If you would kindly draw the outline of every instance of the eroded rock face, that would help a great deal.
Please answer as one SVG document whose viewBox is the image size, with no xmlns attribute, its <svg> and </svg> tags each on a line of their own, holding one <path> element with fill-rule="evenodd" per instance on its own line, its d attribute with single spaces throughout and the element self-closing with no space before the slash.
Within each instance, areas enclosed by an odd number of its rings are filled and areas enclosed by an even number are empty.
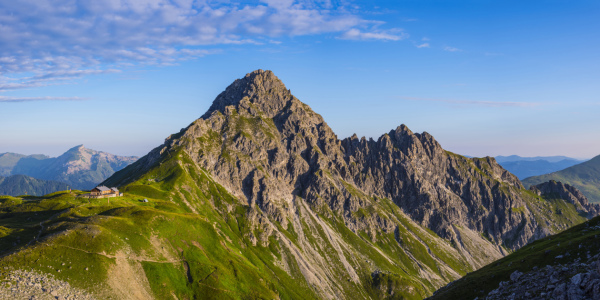
<svg viewBox="0 0 600 300">
<path fill-rule="evenodd" d="M 505 248 L 516 249 L 531 241 L 555 232 L 547 224 L 556 224 L 550 215 L 537 206 L 534 195 L 527 192 L 516 177 L 505 170 L 492 158 L 466 158 L 447 151 L 428 133 L 414 133 L 402 125 L 375 140 L 354 136 L 340 140 L 319 114 L 297 99 L 271 71 L 258 70 L 238 79 L 217 97 L 209 110 L 186 128 L 166 139 L 165 143 L 104 182 L 110 186 L 119 186 L 134 182 L 150 170 L 184 153 L 189 160 L 176 162 L 181 165 L 192 166 L 222 186 L 241 203 L 251 208 L 244 218 L 261 233 L 247 233 L 252 244 L 268 245 L 270 237 L 276 236 L 293 255 L 307 282 L 318 288 L 323 298 L 333 298 L 343 292 L 337 285 L 331 261 L 321 254 L 330 251 L 337 252 L 347 275 L 346 281 L 359 282 L 361 274 L 374 274 L 370 280 L 382 284 L 374 288 L 383 292 L 382 297 L 390 296 L 389 286 L 396 286 L 399 292 L 409 284 L 416 294 L 423 295 L 471 270 L 481 267 L 507 254 Z M 409 266 L 421 284 L 402 283 L 402 267 L 398 267 L 397 273 L 379 273 L 379 267 L 367 258 L 362 258 L 366 265 L 362 267 L 355 261 L 361 254 L 353 249 L 353 242 L 343 240 L 347 229 L 362 238 L 370 239 L 369 245 L 380 243 L 397 247 L 385 253 L 373 246 L 388 261 L 405 258 L 395 266 Z M 291 225 L 299 240 L 297 245 L 288 240 L 279 227 L 286 229 Z M 320 243 L 310 242 L 309 235 L 323 237 Z M 421 261 L 426 256 L 430 258 L 430 267 Z M 431 235 L 423 227 L 434 231 Z"/>
<path fill-rule="evenodd" d="M 203 116 L 181 132 L 168 138 L 164 144 L 139 161 L 142 165 L 150 165 L 173 146 L 182 146 L 198 165 L 205 169 L 233 194 L 251 205 L 257 205 L 275 219 L 285 223 L 285 205 L 296 196 L 304 198 L 313 208 L 344 216 L 346 224 L 354 230 L 394 232 L 394 227 L 376 213 L 361 219 L 352 217 L 353 213 L 371 206 L 374 198 L 389 198 L 414 220 L 445 238 L 461 243 L 455 227 L 463 227 L 482 234 L 498 245 L 503 244 L 511 249 L 516 249 L 531 240 L 549 234 L 539 230 L 532 213 L 523 199 L 521 183 L 516 177 L 505 170 L 491 157 L 470 159 L 448 152 L 428 133 L 413 133 L 404 124 L 375 140 L 353 136 L 340 141 L 320 115 L 296 98 L 271 71 L 257 70 L 236 81 L 217 97 L 211 107 Z"/>
<path fill-rule="evenodd" d="M 552 180 L 547 182 L 536 185 L 530 187 L 530 190 L 540 195 L 562 199 L 574 205 L 580 213 L 586 215 L 589 219 L 600 214 L 600 205 L 593 203 L 589 203 L 588 199 L 576 188 L 570 185 Z"/>
</svg>

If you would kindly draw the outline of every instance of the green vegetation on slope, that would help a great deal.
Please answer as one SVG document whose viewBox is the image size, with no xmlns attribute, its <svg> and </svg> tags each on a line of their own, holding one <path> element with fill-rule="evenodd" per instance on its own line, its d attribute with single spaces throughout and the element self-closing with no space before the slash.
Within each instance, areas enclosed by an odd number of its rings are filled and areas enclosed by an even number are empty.
<svg viewBox="0 0 600 300">
<path fill-rule="evenodd" d="M 157 298 L 176 296 L 180 299 L 202 298 L 207 294 L 219 299 L 271 298 L 292 299 L 311 299 L 323 292 L 305 279 L 299 258 L 294 252 L 309 248 L 287 247 L 281 236 L 270 234 L 255 222 L 261 218 L 259 209 L 242 205 L 182 152 L 176 152 L 134 182 L 122 188 L 125 197 L 106 199 L 89 199 L 76 197 L 84 192 L 60 192 L 40 197 L 0 197 L 0 267 L 40 271 L 105 297 L 119 297 L 114 278 L 123 278 L 123 273 L 132 272 L 147 278 L 147 286 L 138 282 L 126 282 L 128 288 L 146 289 Z M 396 208 L 388 212 L 398 223 L 397 233 L 390 235 L 377 234 L 375 241 L 367 235 L 357 234 L 347 228 L 342 218 L 326 219 L 312 214 L 302 199 L 296 199 L 299 223 L 292 222 L 280 232 L 295 245 L 309 245 L 323 260 L 323 269 L 340 290 L 360 298 L 379 298 L 393 296 L 408 299 L 421 299 L 430 294 L 437 286 L 454 278 L 448 270 L 463 274 L 472 269 L 448 244 L 431 232 L 416 225 L 386 198 L 377 201 L 383 205 Z M 418 276 L 425 269 L 440 277 L 435 284 Z M 357 281 L 352 280 L 341 260 L 341 256 L 358 275 Z M 334 230 L 341 240 L 331 241 L 329 230 Z M 315 255 L 305 251 L 304 256 Z"/>
<path fill-rule="evenodd" d="M 481 298 L 498 287 L 501 281 L 510 281 L 510 275 L 516 271 L 525 273 L 548 265 L 565 264 L 576 262 L 586 258 L 590 253 L 595 254 L 600 248 L 600 216 L 589 221 L 578 225 L 558 234 L 534 241 L 511 254 L 476 271 L 471 273 L 439 290 L 430 299 L 473 299 L 477 297 Z"/>
<path fill-rule="evenodd" d="M 548 181 L 553 180 L 568 184 L 577 188 L 587 197 L 590 202 L 600 203 L 600 156 L 597 156 L 590 160 L 559 171 L 548 174 L 526 178 L 522 182 L 527 188 L 532 185 L 536 185 Z"/>
<path fill-rule="evenodd" d="M 25 195 L 32 195 L 39 196 L 63 190 L 67 190 L 69 188 L 68 184 L 62 182 L 37 179 L 23 175 L 13 175 L 6 177 L 0 177 L 0 195 L 8 195 L 12 196 Z"/>
</svg>

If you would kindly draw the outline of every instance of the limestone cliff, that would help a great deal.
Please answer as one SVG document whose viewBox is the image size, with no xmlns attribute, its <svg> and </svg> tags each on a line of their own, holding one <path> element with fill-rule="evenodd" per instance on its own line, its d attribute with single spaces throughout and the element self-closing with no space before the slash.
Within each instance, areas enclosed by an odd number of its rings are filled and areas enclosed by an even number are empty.
<svg viewBox="0 0 600 300">
<path fill-rule="evenodd" d="M 168 177 L 147 175 L 175 162 L 190 173 L 200 173 L 224 188 L 237 200 L 237 204 L 249 207 L 246 218 L 254 230 L 244 235 L 254 245 L 270 246 L 273 236 L 295 259 L 284 264 L 297 264 L 305 280 L 325 299 L 346 293 L 339 280 L 365 285 L 364 274 L 370 274 L 369 279 L 382 296 L 389 296 L 396 288 L 387 288 L 389 276 L 405 273 L 420 284 L 406 283 L 414 293 L 423 296 L 442 284 L 505 255 L 508 249 L 514 250 L 536 239 L 583 221 L 581 217 L 557 219 L 554 212 L 549 212 L 540 197 L 525 190 L 518 179 L 498 165 L 494 158 L 466 158 L 447 151 L 428 133 L 414 133 L 402 125 L 375 140 L 356 137 L 339 139 L 319 114 L 296 98 L 271 71 L 257 70 L 236 81 L 217 97 L 208 111 L 186 128 L 166 139 L 164 144 L 104 182 L 111 186 L 123 186 L 132 190 L 140 185 L 168 181 Z M 363 255 L 371 265 L 365 266 L 355 261 L 359 247 L 347 237 L 349 231 L 396 267 L 385 268 Z M 177 194 L 191 211 L 200 212 L 194 194 L 186 196 L 191 187 L 175 187 Z M 212 196 L 208 199 L 225 219 L 234 210 L 235 204 L 221 209 Z M 284 233 L 292 228 L 301 241 L 295 242 Z M 333 252 L 339 264 L 330 261 L 329 252 Z M 337 268 L 343 269 L 343 277 L 332 270 Z M 321 242 L 311 243 L 311 236 Z"/>
</svg>

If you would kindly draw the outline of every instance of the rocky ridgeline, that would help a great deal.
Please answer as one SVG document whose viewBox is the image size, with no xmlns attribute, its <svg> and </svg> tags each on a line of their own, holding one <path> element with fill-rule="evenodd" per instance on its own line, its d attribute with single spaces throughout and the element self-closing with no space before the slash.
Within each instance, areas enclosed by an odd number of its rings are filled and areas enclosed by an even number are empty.
<svg viewBox="0 0 600 300">
<path fill-rule="evenodd" d="M 2 273 L 2 281 L 0 284 L 0 299 L 14 299 L 45 300 L 49 299 L 56 300 L 92 300 L 97 298 L 87 292 L 70 286 L 68 282 L 55 279 L 51 274 L 41 274 L 33 271 L 17 270 L 4 270 Z"/>
<path fill-rule="evenodd" d="M 486 238 L 497 246 L 495 258 L 506 253 L 500 244 L 513 250 L 553 232 L 538 225 L 536 220 L 545 220 L 545 215 L 534 216 L 534 212 L 528 209 L 522 186 L 518 178 L 502 168 L 493 158 L 467 158 L 448 152 L 428 133 L 414 133 L 402 125 L 375 140 L 354 136 L 340 140 L 322 118 L 294 96 L 271 71 L 257 70 L 236 81 L 217 97 L 208 111 L 200 118 L 179 133 L 169 137 L 162 146 L 158 147 L 130 167 L 104 183 L 112 185 L 124 185 L 137 179 L 175 149 L 182 147 L 197 164 L 210 172 L 217 181 L 234 195 L 252 205 L 257 205 L 273 219 L 281 222 L 286 228 L 286 207 L 296 195 L 308 201 L 313 208 L 328 207 L 333 213 L 344 217 L 346 225 L 354 231 L 360 230 L 372 233 L 382 230 L 392 234 L 396 227 L 376 212 L 363 218 L 352 217 L 356 212 L 371 206 L 373 197 L 390 199 L 419 224 L 431 229 L 440 236 L 467 248 L 459 227 L 486 236 L 475 243 L 487 243 Z"/>
<path fill-rule="evenodd" d="M 542 268 L 535 267 L 532 271 L 525 273 L 517 271 L 511 274 L 510 281 L 502 281 L 497 289 L 492 290 L 484 299 L 489 300 L 494 300 L 537 299 L 541 300 L 548 299 L 567 300 L 600 299 L 600 254 L 597 254 L 583 262 L 576 261 L 571 263 L 566 264 L 548 265 Z M 563 258 L 561 254 L 557 259 Z"/>
<path fill-rule="evenodd" d="M 235 198 L 235 205 L 217 205 L 212 195 L 207 195 L 208 201 L 223 219 L 229 219 L 237 204 L 245 207 L 244 221 L 251 229 L 244 236 L 254 245 L 268 246 L 274 236 L 290 252 L 303 276 L 321 298 L 334 298 L 347 292 L 339 281 L 359 283 L 361 274 L 377 274 L 383 278 L 409 273 L 404 277 L 421 281 L 397 283 L 395 291 L 376 284 L 373 288 L 382 291 L 382 297 L 411 289 L 422 297 L 431 293 L 433 289 L 487 264 L 526 244 L 585 220 L 568 206 L 571 213 L 557 218 L 547 201 L 524 189 L 518 178 L 502 168 L 493 158 L 467 158 L 447 151 L 428 133 L 414 133 L 403 124 L 376 139 L 354 136 L 340 140 L 321 116 L 295 97 L 271 71 L 257 70 L 234 82 L 216 98 L 208 111 L 186 128 L 168 137 L 163 144 L 104 182 L 109 187 L 158 183 L 168 177 L 147 174 L 169 174 L 167 166 L 177 166 L 190 174 L 202 174 L 222 187 Z M 377 253 L 388 250 L 385 261 L 392 261 L 406 255 L 405 260 L 390 268 L 397 274 L 376 273 L 378 266 L 360 265 L 351 261 L 362 254 L 354 248 L 358 242 L 370 247 L 378 242 Z M 194 195 L 185 196 L 194 184 L 200 186 L 202 182 L 170 186 L 169 193 L 181 195 L 191 211 L 196 211 Z M 292 230 L 300 242 L 294 243 L 283 231 Z M 324 253 L 336 253 L 336 266 Z M 343 239 L 351 236 L 348 231 L 361 238 L 353 241 Z M 419 269 L 411 273 L 403 270 L 402 266 Z M 339 276 L 333 269 L 345 270 Z M 316 235 L 318 242 L 309 242 Z M 422 263 L 430 257 L 429 265 Z M 390 281 L 401 282 L 399 277 Z M 376 281 L 382 284 L 391 280 Z"/>
<path fill-rule="evenodd" d="M 600 205 L 596 203 L 589 203 L 587 197 L 576 188 L 570 185 L 552 180 L 547 182 L 531 186 L 530 189 L 539 195 L 558 198 L 565 200 L 569 203 L 573 204 L 577 208 L 578 212 L 591 218 L 600 214 Z"/>
</svg>

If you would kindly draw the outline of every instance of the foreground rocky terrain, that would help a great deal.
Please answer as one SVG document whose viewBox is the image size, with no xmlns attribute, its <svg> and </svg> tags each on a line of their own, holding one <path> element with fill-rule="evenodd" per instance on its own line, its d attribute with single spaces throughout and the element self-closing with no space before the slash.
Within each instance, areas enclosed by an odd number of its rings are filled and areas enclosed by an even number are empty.
<svg viewBox="0 0 600 300">
<path fill-rule="evenodd" d="M 44 197 L 6 197 L 2 199 L 0 225 L 2 230 L 0 267 L 47 273 L 101 298 L 166 299 L 216 298 L 335 299 L 421 299 L 430 295 L 438 288 L 535 240 L 566 229 L 597 213 L 596 207 L 576 197 L 568 200 L 543 192 L 525 190 L 518 179 L 498 165 L 493 158 L 468 158 L 446 151 L 427 133 L 414 133 L 402 125 L 375 140 L 354 136 L 339 140 L 320 115 L 295 97 L 272 72 L 259 70 L 238 79 L 219 95 L 205 114 L 142 158 L 107 179 L 104 185 L 120 187 L 126 196 L 119 198 L 90 200 L 77 197 L 80 192 L 50 194 Z"/>
<path fill-rule="evenodd" d="M 486 299 L 490 300 L 503 299 L 567 299 L 571 300 L 590 299 L 600 299 L 600 218 L 596 218 L 559 234 L 536 241 L 520 249 L 506 257 L 466 276 L 459 280 L 450 284 L 436 292 L 430 299 Z"/>
<path fill-rule="evenodd" d="M 12 270 L 5 268 L 1 273 L 4 280 L 0 286 L 0 299 L 19 299 L 42 300 L 81 300 L 91 300 L 96 299 L 85 291 L 71 287 L 67 282 L 57 280 L 50 275 L 21 270 Z"/>
</svg>

